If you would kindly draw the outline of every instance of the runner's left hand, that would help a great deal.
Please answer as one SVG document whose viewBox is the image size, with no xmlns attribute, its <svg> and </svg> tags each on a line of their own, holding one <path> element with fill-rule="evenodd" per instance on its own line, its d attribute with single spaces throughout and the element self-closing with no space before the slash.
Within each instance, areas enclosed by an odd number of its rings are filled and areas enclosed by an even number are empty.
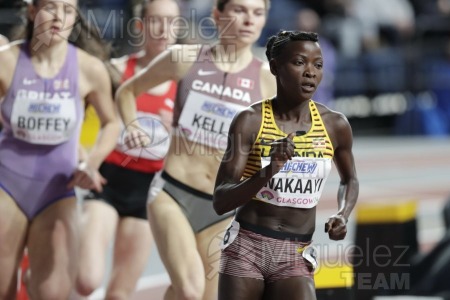
<svg viewBox="0 0 450 300">
<path fill-rule="evenodd" d="M 330 239 L 333 240 L 341 240 L 345 238 L 347 232 L 347 228 L 346 225 L 347 221 L 344 216 L 343 216 L 339 214 L 335 214 L 330 217 L 325 224 L 325 232 L 328 233 Z"/>
<path fill-rule="evenodd" d="M 89 167 L 85 162 L 81 162 L 78 167 L 74 173 L 71 181 L 69 182 L 68 187 L 70 189 L 76 186 L 85 189 L 94 190 L 98 192 L 102 192 L 102 186 L 107 182 L 105 178 L 97 171 L 99 170 Z"/>
</svg>

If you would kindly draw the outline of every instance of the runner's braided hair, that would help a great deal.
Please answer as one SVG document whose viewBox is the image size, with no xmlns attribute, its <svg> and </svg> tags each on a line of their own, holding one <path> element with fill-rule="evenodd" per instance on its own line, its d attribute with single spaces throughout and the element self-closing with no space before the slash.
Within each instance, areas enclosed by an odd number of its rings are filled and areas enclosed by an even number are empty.
<svg viewBox="0 0 450 300">
<path fill-rule="evenodd" d="M 281 31 L 276 35 L 274 35 L 269 38 L 266 47 L 266 56 L 269 61 L 278 57 L 281 53 L 283 49 L 289 42 L 294 41 L 307 41 L 318 42 L 318 37 L 317 33 L 312 32 L 296 31 Z"/>
</svg>

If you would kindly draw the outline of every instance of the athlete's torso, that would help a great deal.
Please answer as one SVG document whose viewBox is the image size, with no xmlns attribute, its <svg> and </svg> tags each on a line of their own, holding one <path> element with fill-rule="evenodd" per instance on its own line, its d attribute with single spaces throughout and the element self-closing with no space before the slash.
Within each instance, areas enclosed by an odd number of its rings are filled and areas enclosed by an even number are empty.
<svg viewBox="0 0 450 300">
<path fill-rule="evenodd" d="M 277 206 L 285 206 L 297 208 L 311 208 L 317 205 L 324 187 L 327 178 L 331 169 L 333 154 L 333 147 L 324 124 L 315 104 L 313 100 L 309 100 L 309 106 L 312 122 L 311 129 L 307 132 L 299 136 L 295 136 L 293 140 L 295 144 L 295 153 L 293 158 L 285 163 L 281 170 L 271 178 L 267 184 L 259 191 L 253 199 Z M 287 133 L 283 132 L 276 124 L 272 108 L 272 100 L 265 100 L 262 104 L 262 121 L 260 131 L 253 146 L 244 172 L 243 179 L 250 177 L 260 169 L 270 164 L 270 143 L 278 139 L 286 137 Z"/>
<path fill-rule="evenodd" d="M 137 171 L 153 173 L 162 169 L 164 158 L 169 148 L 170 140 L 170 129 L 162 121 L 160 116 L 163 112 L 171 114 L 173 111 L 176 92 L 176 82 L 171 82 L 167 91 L 160 95 L 145 93 L 136 98 L 137 114 L 139 121 L 145 132 L 149 134 L 152 141 L 151 145 L 143 149 L 128 149 L 123 142 L 123 136 L 120 136 L 115 150 L 104 161 Z M 131 55 L 127 62 L 123 77 L 123 82 L 135 74 L 136 70 L 137 57 Z"/>
<path fill-rule="evenodd" d="M 202 47 L 197 60 L 179 83 L 174 113 L 174 132 L 165 167 L 166 171 L 176 179 L 198 190 L 212 194 L 216 174 L 226 146 L 229 127 L 234 115 L 239 111 L 262 99 L 260 81 L 262 62 L 255 58 L 244 68 L 240 71 L 235 73 L 229 73 L 219 70 L 215 64 L 213 55 L 210 47 Z"/>
<path fill-rule="evenodd" d="M 255 196 L 252 200 L 239 209 L 238 216 L 248 222 L 281 231 L 295 232 L 304 234 L 313 232 L 315 224 L 315 207 L 319 200 L 331 168 L 334 153 L 334 149 L 324 123 L 314 101 L 310 100 L 308 106 L 311 117 L 311 126 L 309 130 L 300 136 L 295 136 L 293 140 L 295 145 L 295 156 L 285 164 L 283 168 L 275 175 L 269 181 Z M 272 108 L 273 100 L 266 100 L 261 103 L 261 126 L 244 170 L 243 179 L 248 178 L 270 163 L 270 142 L 286 137 L 288 133 L 281 130 L 276 124 Z"/>
<path fill-rule="evenodd" d="M 79 90 L 79 73 L 77 48 L 69 43 L 64 64 L 55 76 L 51 78 L 44 78 L 37 74 L 32 64 L 28 42 L 21 46 L 16 67 L 11 84 L 1 105 L 1 112 L 4 126 L 0 136 L 0 163 L 9 169 L 23 176 L 42 179 L 47 178 L 56 172 L 63 173 L 68 176 L 74 171 L 77 165 L 77 154 L 78 138 L 83 117 L 82 101 Z"/>
</svg>

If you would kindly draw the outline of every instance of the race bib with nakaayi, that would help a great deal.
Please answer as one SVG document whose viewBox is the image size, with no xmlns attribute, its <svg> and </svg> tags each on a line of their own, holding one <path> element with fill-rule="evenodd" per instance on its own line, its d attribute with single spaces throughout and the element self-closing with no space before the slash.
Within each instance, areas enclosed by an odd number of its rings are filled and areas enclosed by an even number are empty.
<svg viewBox="0 0 450 300">
<path fill-rule="evenodd" d="M 298 157 L 294 157 L 287 161 L 279 172 L 272 177 L 261 190 L 257 193 L 256 198 L 261 201 L 278 206 L 286 206 L 298 208 L 311 208 L 317 205 L 325 185 L 326 180 L 331 169 L 331 159 Z M 263 168 L 270 163 L 270 157 L 261 157 L 261 164 Z"/>
</svg>

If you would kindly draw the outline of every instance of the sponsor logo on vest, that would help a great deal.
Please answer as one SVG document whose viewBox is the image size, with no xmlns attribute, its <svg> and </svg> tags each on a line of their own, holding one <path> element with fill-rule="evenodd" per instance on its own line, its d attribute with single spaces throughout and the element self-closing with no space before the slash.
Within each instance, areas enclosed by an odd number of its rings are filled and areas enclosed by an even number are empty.
<svg viewBox="0 0 450 300">
<path fill-rule="evenodd" d="M 267 191 L 262 191 L 260 194 L 262 198 L 267 200 L 271 200 L 275 197 L 274 196 L 271 192 L 266 190 Z"/>
<path fill-rule="evenodd" d="M 32 100 L 47 100 L 51 101 L 66 100 L 73 100 L 73 98 L 71 92 L 53 92 L 55 93 L 47 92 L 36 92 L 38 91 L 20 89 L 17 93 L 17 98 L 20 98 Z"/>
<path fill-rule="evenodd" d="M 284 173 L 290 173 L 288 172 L 297 173 L 308 173 L 313 174 L 316 169 L 318 163 L 314 162 L 291 162 L 287 161 L 284 165 L 279 172 Z"/>
<path fill-rule="evenodd" d="M 24 78 L 23 80 L 23 84 L 26 85 L 31 85 L 36 83 L 38 81 L 35 79 L 30 79 Z"/>
<path fill-rule="evenodd" d="M 251 104 L 251 98 L 249 93 L 236 88 L 231 88 L 227 86 L 224 87 L 223 85 L 206 82 L 197 79 L 192 82 L 192 90 L 198 91 L 210 94 L 221 97 L 226 97 L 245 102 Z"/>
<path fill-rule="evenodd" d="M 237 112 L 237 110 L 229 108 L 226 105 L 213 103 L 211 102 L 205 102 L 202 106 L 202 110 L 209 113 L 223 117 L 225 117 L 231 119 L 234 117 Z"/>
<path fill-rule="evenodd" d="M 212 75 L 218 72 L 216 71 L 206 71 L 202 69 L 199 69 L 198 71 L 198 75 L 201 76 L 207 76 Z"/>
<path fill-rule="evenodd" d="M 61 104 L 59 103 L 54 104 L 50 103 L 31 103 L 28 108 L 28 112 L 35 113 L 52 114 L 56 114 L 60 112 Z"/>
</svg>

